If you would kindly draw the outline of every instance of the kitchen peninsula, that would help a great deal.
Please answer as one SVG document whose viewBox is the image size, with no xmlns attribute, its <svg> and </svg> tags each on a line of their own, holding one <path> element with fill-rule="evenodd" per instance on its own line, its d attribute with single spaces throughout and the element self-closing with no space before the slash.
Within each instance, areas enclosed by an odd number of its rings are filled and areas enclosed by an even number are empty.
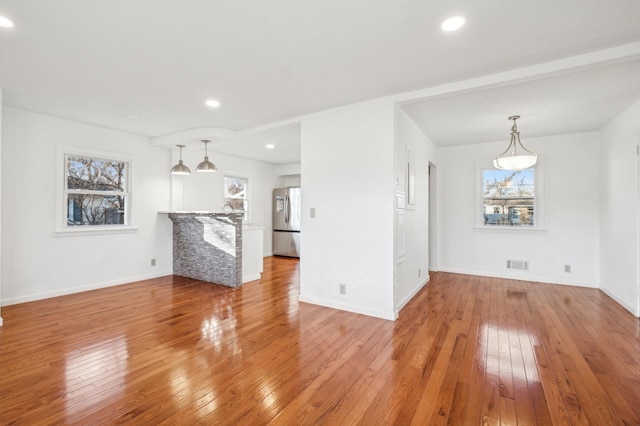
<svg viewBox="0 0 640 426">
<path fill-rule="evenodd" d="M 177 212 L 165 212 L 173 222 L 173 274 L 178 275 L 235 288 L 241 286 L 243 282 L 259 279 L 262 271 L 262 241 L 263 227 L 243 227 L 242 213 L 226 212 Z"/>
</svg>

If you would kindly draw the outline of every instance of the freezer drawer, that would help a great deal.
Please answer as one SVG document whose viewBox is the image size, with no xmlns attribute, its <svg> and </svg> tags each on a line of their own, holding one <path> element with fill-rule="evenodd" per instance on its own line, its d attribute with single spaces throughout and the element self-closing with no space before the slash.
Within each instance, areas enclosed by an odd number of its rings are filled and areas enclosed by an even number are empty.
<svg viewBox="0 0 640 426">
<path fill-rule="evenodd" d="M 273 254 L 279 256 L 300 257 L 300 232 L 292 232 L 274 231 L 273 236 Z"/>
</svg>

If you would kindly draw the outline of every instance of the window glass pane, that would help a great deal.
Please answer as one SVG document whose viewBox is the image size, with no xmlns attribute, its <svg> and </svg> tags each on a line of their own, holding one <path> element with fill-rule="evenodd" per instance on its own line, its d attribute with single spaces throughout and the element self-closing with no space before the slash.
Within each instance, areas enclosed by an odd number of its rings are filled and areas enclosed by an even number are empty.
<svg viewBox="0 0 640 426">
<path fill-rule="evenodd" d="M 235 198 L 246 199 L 247 197 L 248 178 L 229 176 L 224 176 L 224 198 Z"/>
<path fill-rule="evenodd" d="M 485 225 L 534 226 L 534 202 L 535 198 L 534 177 L 534 169 L 514 171 L 486 169 L 482 171 L 483 177 L 483 212 Z"/>
<path fill-rule="evenodd" d="M 127 163 L 109 160 L 105 160 L 74 156 L 69 156 L 66 163 L 67 169 L 67 189 L 75 190 L 108 191 L 119 191 L 124 192 L 126 187 L 126 167 Z"/>
<path fill-rule="evenodd" d="M 247 201 L 243 199 L 227 198 L 225 198 L 224 201 L 225 206 L 229 206 L 230 207 L 235 211 L 247 211 Z"/>
<path fill-rule="evenodd" d="M 67 199 L 67 226 L 73 226 L 96 225 L 121 225 L 125 223 L 124 219 L 125 205 L 125 197 L 121 196 L 94 194 L 68 194 Z"/>
<path fill-rule="evenodd" d="M 244 212 L 243 220 L 248 221 L 248 191 L 249 179 L 245 177 L 231 176 L 224 176 L 224 208 L 230 208 L 237 212 Z"/>
</svg>

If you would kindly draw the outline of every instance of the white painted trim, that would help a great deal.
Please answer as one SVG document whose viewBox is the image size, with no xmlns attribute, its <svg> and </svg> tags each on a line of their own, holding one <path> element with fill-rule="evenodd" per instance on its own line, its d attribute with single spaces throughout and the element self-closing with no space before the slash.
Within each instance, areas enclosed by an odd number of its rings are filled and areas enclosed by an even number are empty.
<svg viewBox="0 0 640 426">
<path fill-rule="evenodd" d="M 269 257 L 273 256 L 273 252 L 266 252 L 268 253 L 263 253 L 263 257 Z"/>
<path fill-rule="evenodd" d="M 528 272 L 523 272 L 515 274 L 503 273 L 489 273 L 485 271 L 477 270 L 470 270 L 458 268 L 452 268 L 440 267 L 439 271 L 444 272 L 469 275 L 515 280 L 537 282 L 541 283 L 565 285 L 592 288 L 599 288 L 598 283 L 591 283 L 576 281 L 551 279 L 543 277 L 532 275 Z"/>
<path fill-rule="evenodd" d="M 173 148 L 176 144 L 191 140 L 200 140 L 204 134 L 211 139 L 222 138 L 235 138 L 260 132 L 274 129 L 279 130 L 293 127 L 300 126 L 300 117 L 293 117 L 287 119 L 250 128 L 241 130 L 235 130 L 227 128 L 208 126 L 197 127 L 158 136 L 151 138 L 151 145 Z M 188 143 L 187 149 L 191 148 Z"/>
<path fill-rule="evenodd" d="M 548 232 L 547 228 L 539 228 L 519 226 L 514 226 L 486 225 L 484 226 L 476 226 L 472 228 L 474 232 L 485 232 L 512 233 L 516 234 L 520 233 L 525 234 L 543 234 Z"/>
<path fill-rule="evenodd" d="M 113 225 L 113 227 L 103 227 L 99 226 L 90 228 L 92 229 L 82 228 L 77 228 L 79 229 L 72 228 L 65 230 L 60 230 L 54 231 L 53 236 L 56 237 L 70 237 L 81 236 L 104 235 L 118 234 L 135 233 L 140 229 L 136 227 L 121 226 Z"/>
<path fill-rule="evenodd" d="M 254 274 L 246 276 L 243 276 L 242 280 L 243 284 L 247 282 L 261 279 L 261 275 L 259 272 L 258 274 Z"/>
<path fill-rule="evenodd" d="M 307 303 L 350 312 L 364 315 L 393 321 L 397 320 L 397 315 L 393 312 L 380 311 L 366 307 L 348 304 L 346 303 L 337 303 L 333 300 L 322 299 L 314 297 L 310 297 L 300 294 L 298 298 L 299 302 Z"/>
<path fill-rule="evenodd" d="M 450 95 L 467 91 L 513 84 L 519 82 L 533 81 L 553 76 L 567 73 L 595 66 L 604 66 L 608 64 L 634 60 L 640 56 L 640 41 L 627 44 L 534 65 L 519 68 L 460 81 L 453 82 L 401 94 L 389 96 L 394 102 L 407 103 L 417 102 L 427 98 L 445 95 Z"/>
<path fill-rule="evenodd" d="M 119 285 L 128 284 L 149 279 L 173 275 L 173 271 L 169 270 L 151 274 L 147 274 L 114 280 L 90 284 L 78 287 L 68 288 L 63 288 L 52 291 L 37 293 L 19 297 L 4 299 L 2 301 L 2 306 L 6 306 L 11 305 L 62 296 L 93 290 L 115 286 Z"/>
<path fill-rule="evenodd" d="M 613 293 L 609 290 L 604 288 L 599 288 L 599 290 L 619 304 L 635 316 L 640 318 L 640 313 L 635 311 L 634 307 L 626 303 L 623 299 L 618 297 Z"/>
<path fill-rule="evenodd" d="M 430 276 L 428 275 L 427 275 L 426 279 L 417 286 L 416 287 L 411 293 L 406 296 L 396 308 L 394 314 L 396 318 L 398 317 L 401 310 L 414 298 L 417 293 L 421 291 L 424 287 L 430 280 Z"/>
<path fill-rule="evenodd" d="M 222 198 L 223 212 L 225 206 L 224 202 L 226 194 L 226 189 L 225 178 L 228 177 L 232 178 L 235 177 L 243 179 L 246 179 L 247 185 L 246 194 L 245 199 L 248 205 L 247 211 L 245 212 L 247 217 L 246 222 L 243 217 L 242 223 L 244 228 L 245 224 L 249 228 L 252 221 L 252 182 L 253 178 L 249 174 L 237 172 L 227 170 L 222 172 Z M 232 211 L 236 213 L 240 213 L 241 212 Z"/>
<path fill-rule="evenodd" d="M 502 232 L 513 232 L 546 233 L 545 222 L 545 205 L 544 201 L 545 197 L 544 180 L 544 157 L 539 154 L 539 162 L 534 166 L 530 168 L 534 170 L 534 212 L 535 216 L 534 225 L 529 227 L 519 226 L 491 225 L 485 225 L 482 220 L 484 199 L 483 190 L 484 184 L 483 171 L 495 169 L 492 164 L 486 163 L 475 163 L 475 201 L 476 210 L 474 213 L 473 231 L 479 231 Z"/>
<path fill-rule="evenodd" d="M 60 236 L 79 235 L 84 232 L 87 235 L 101 235 L 105 227 L 100 227 L 100 230 L 93 227 L 71 227 L 67 226 L 66 209 L 67 207 L 64 199 L 66 184 L 66 155 L 74 155 L 126 162 L 128 164 L 126 180 L 127 190 L 124 191 L 126 200 L 125 219 L 125 225 L 112 225 L 120 230 L 128 229 L 134 232 L 138 231 L 134 224 L 133 208 L 134 198 L 134 180 L 133 176 L 135 156 L 119 152 L 114 152 L 75 146 L 59 144 L 56 148 L 56 198 L 55 202 L 56 208 L 56 220 L 54 236 Z M 106 233 L 114 232 L 110 230 Z"/>
</svg>

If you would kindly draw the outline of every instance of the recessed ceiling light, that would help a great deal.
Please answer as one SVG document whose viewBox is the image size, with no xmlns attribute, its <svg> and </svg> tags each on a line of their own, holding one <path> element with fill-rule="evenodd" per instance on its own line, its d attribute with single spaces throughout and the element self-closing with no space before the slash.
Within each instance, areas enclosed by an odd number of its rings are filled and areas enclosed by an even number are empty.
<svg viewBox="0 0 640 426">
<path fill-rule="evenodd" d="M 14 27 L 14 22 L 7 18 L 7 17 L 0 15 L 0 27 L 2 27 L 9 28 Z"/>
<path fill-rule="evenodd" d="M 273 144 L 267 144 L 266 147 L 268 149 L 274 149 L 275 147 L 275 145 Z"/>
<path fill-rule="evenodd" d="M 128 114 L 127 117 L 128 118 L 134 120 L 138 120 L 140 117 L 136 115 L 132 114 Z"/>
<path fill-rule="evenodd" d="M 220 106 L 220 102 L 216 100 L 210 99 L 205 102 L 205 105 L 212 108 L 216 108 Z"/>
<path fill-rule="evenodd" d="M 448 32 L 457 30 L 462 27 L 465 23 L 465 18 L 461 16 L 457 16 L 446 19 L 441 25 L 442 30 Z"/>
</svg>

